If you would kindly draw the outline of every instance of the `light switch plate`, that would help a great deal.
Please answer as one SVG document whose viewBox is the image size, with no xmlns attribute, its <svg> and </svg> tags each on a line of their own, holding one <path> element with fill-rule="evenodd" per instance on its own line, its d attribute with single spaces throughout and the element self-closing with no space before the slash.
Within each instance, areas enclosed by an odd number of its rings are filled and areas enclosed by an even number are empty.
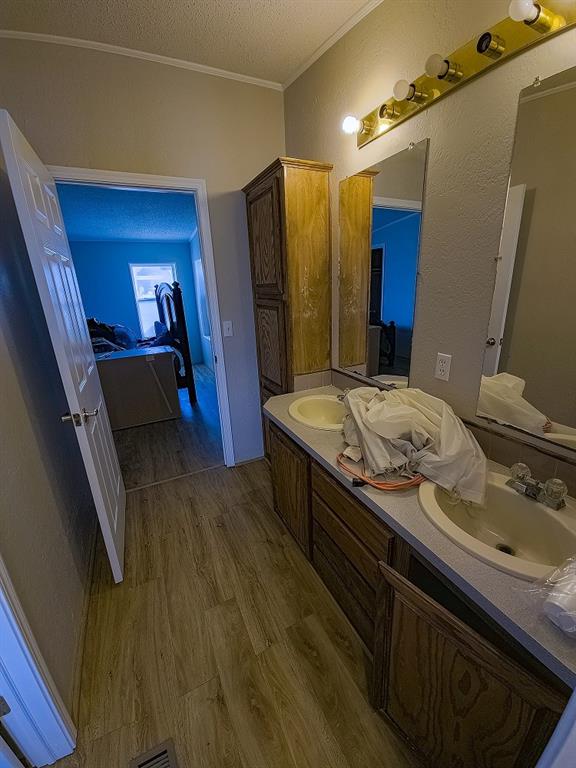
<svg viewBox="0 0 576 768">
<path fill-rule="evenodd" d="M 435 377 L 440 380 L 448 381 L 450 376 L 450 371 L 452 356 L 447 354 L 442 353 L 438 353 L 437 356 L 435 372 Z"/>
<path fill-rule="evenodd" d="M 234 335 L 233 330 L 233 325 L 232 321 L 223 321 L 222 325 L 223 329 L 223 336 L 226 337 L 231 337 Z"/>
</svg>

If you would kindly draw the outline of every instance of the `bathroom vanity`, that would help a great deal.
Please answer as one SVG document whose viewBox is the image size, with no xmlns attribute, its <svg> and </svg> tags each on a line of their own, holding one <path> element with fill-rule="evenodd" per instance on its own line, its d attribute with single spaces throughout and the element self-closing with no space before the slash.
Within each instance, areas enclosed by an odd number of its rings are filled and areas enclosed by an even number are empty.
<svg viewBox="0 0 576 768">
<path fill-rule="evenodd" d="M 365 486 L 356 488 L 336 466 L 336 456 L 344 446 L 341 433 L 314 429 L 295 420 L 287 413 L 291 403 L 306 393 L 277 396 L 267 402 L 263 412 L 270 423 L 270 455 L 276 510 L 363 641 L 372 661 L 372 704 L 431 766 L 534 766 L 562 712 L 576 680 L 576 647 L 541 616 L 540 600 L 526 590 L 526 583 L 470 556 L 434 527 L 420 509 L 417 490 L 389 494 Z M 334 386 L 313 391 L 338 394 Z"/>
</svg>

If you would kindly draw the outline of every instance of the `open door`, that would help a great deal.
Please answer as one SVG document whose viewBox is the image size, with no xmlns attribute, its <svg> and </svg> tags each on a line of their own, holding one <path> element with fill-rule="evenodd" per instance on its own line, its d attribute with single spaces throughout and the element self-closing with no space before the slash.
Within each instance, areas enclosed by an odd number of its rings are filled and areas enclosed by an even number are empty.
<svg viewBox="0 0 576 768">
<path fill-rule="evenodd" d="M 497 374 L 502 345 L 518 241 L 522 217 L 526 187 L 525 183 L 509 187 L 504 215 L 497 266 L 496 278 L 483 367 L 483 375 L 490 376 Z"/>
<path fill-rule="evenodd" d="M 9 180 L 68 403 L 69 413 L 61 416 L 76 433 L 95 504 L 115 582 L 121 582 L 123 575 L 126 495 L 88 331 L 74 267 L 62 218 L 54 180 L 5 110 L 0 110 L 0 144 L 5 160 Z"/>
</svg>

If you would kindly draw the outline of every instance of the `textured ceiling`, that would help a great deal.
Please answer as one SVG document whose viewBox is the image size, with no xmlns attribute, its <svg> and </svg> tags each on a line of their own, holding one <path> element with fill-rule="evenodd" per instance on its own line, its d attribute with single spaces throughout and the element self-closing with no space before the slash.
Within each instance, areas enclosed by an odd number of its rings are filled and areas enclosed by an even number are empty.
<svg viewBox="0 0 576 768">
<path fill-rule="evenodd" d="M 304 65 L 323 44 L 364 7 L 375 4 L 370 0 L 1 0 L 0 5 L 0 28 L 5 29 L 64 36 L 120 46 L 201 64 L 284 84 Z"/>
<path fill-rule="evenodd" d="M 195 202 L 192 194 L 185 193 L 139 190 L 127 190 L 78 184 L 58 184 L 58 193 L 69 240 L 122 240 L 187 241 L 195 231 L 197 224 Z"/>
</svg>

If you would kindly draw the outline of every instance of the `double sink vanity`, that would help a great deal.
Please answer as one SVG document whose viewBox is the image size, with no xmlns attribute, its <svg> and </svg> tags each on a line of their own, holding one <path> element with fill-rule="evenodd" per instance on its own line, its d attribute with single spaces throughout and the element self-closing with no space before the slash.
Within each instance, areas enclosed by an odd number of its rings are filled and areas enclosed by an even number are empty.
<svg viewBox="0 0 576 768">
<path fill-rule="evenodd" d="M 574 550 L 576 511 L 570 499 L 550 524 L 543 504 L 523 498 L 502 482 L 506 470 L 492 465 L 483 528 L 492 530 L 494 520 L 511 548 L 517 547 L 517 558 L 486 543 L 486 535 L 467 528 L 442 504 L 440 489 L 427 482 L 418 489 L 392 493 L 354 484 L 337 466 L 336 457 L 345 446 L 338 422 L 343 416 L 342 391 L 332 386 L 270 398 L 263 409 L 269 431 L 269 450 L 276 510 L 363 641 L 371 662 L 372 704 L 421 754 L 425 765 L 495 766 L 534 766 L 554 728 L 576 681 L 576 648 L 573 641 L 554 628 L 542 614 L 542 597 L 529 591 L 529 584 Z M 512 494 L 502 502 L 500 494 Z"/>
<path fill-rule="evenodd" d="M 266 455 L 270 459 L 276 510 L 362 639 L 370 660 L 372 704 L 414 748 L 427 767 L 528 768 L 537 763 L 576 684 L 576 639 L 560 632 L 543 613 L 544 591 L 532 586 L 576 552 L 576 501 L 562 502 L 564 482 L 543 483 L 559 476 L 576 496 L 576 360 L 572 338 L 575 222 L 570 184 L 576 165 L 572 136 L 576 110 L 576 67 L 522 89 L 499 249 L 474 266 L 476 285 L 469 285 L 468 313 L 481 312 L 487 337 L 454 340 L 459 322 L 450 292 L 434 289 L 452 263 L 478 255 L 452 243 L 449 232 L 429 234 L 438 225 L 440 201 L 458 213 L 458 201 L 430 182 L 436 194 L 427 232 L 427 179 L 431 141 L 421 137 L 402 150 L 338 182 L 338 252 L 332 253 L 329 163 L 280 157 L 246 186 L 254 308 Z M 337 456 L 344 448 L 342 390 L 362 386 L 384 389 L 421 388 L 451 404 L 472 431 L 490 461 L 485 506 L 463 504 L 428 481 L 414 489 L 387 492 L 354 481 L 338 468 Z M 508 468 L 517 463 L 533 464 L 537 480 L 519 484 Z M 488 296 L 490 281 L 494 284 L 491 312 L 471 300 L 475 290 Z M 431 336 L 421 317 L 433 323 L 438 315 L 438 330 Z M 463 398 L 455 389 L 455 380 L 469 387 Z M 469 196 L 475 195 L 475 180 L 471 178 Z M 518 491 L 529 487 L 532 499 Z M 533 151 L 551 145 L 555 151 Z"/>
</svg>

